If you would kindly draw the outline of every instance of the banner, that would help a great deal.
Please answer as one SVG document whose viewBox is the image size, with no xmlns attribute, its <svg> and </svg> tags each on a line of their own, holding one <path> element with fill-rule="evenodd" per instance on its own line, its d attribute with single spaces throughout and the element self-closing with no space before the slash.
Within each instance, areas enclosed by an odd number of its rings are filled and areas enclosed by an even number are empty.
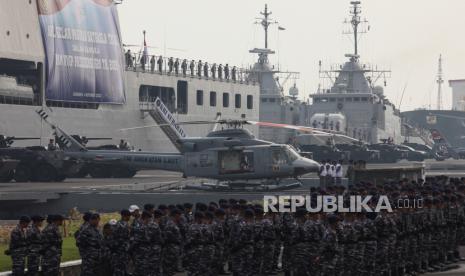
<svg viewBox="0 0 465 276">
<path fill-rule="evenodd" d="M 46 80 L 46 100 L 74 102 L 110 103 L 121 104 L 125 102 L 124 81 L 124 57 L 121 41 L 117 11 L 116 7 L 111 0 L 37 0 L 40 25 L 45 49 L 47 69 Z"/>
</svg>

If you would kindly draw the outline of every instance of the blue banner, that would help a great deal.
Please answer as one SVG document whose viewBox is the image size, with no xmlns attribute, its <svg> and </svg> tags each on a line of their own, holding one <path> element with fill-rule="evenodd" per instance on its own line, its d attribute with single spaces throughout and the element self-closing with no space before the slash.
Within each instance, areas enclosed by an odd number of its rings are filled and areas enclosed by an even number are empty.
<svg viewBox="0 0 465 276">
<path fill-rule="evenodd" d="M 110 103 L 121 104 L 125 102 L 124 81 L 124 62 L 117 11 L 116 7 L 111 0 L 37 0 L 39 17 L 46 56 L 47 73 L 46 78 L 46 100 L 74 102 Z"/>
</svg>

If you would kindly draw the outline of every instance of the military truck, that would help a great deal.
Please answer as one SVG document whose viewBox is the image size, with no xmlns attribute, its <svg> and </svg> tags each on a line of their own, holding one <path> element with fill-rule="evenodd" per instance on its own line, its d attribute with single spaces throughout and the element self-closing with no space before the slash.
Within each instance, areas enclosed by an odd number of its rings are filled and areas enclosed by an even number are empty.
<svg viewBox="0 0 465 276">
<path fill-rule="evenodd" d="M 11 181 L 13 178 L 15 169 L 19 163 L 19 161 L 17 160 L 11 159 L 7 157 L 0 157 L 0 182 L 2 183 Z"/>
</svg>

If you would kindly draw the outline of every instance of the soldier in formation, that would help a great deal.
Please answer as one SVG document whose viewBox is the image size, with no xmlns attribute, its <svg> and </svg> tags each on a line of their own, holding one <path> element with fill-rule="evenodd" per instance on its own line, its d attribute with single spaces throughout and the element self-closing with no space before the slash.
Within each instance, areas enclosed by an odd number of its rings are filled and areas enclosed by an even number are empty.
<svg viewBox="0 0 465 276">
<path fill-rule="evenodd" d="M 226 268 L 234 275 L 274 275 L 280 270 L 286 275 L 304 276 L 359 275 L 416 275 L 430 271 L 445 271 L 450 264 L 459 261 L 458 246 L 462 244 L 465 236 L 465 179 L 452 179 L 448 181 L 438 178 L 428 181 L 388 183 L 379 185 L 361 183 L 346 189 L 340 186 L 330 185 L 325 189 L 311 188 L 311 200 L 320 195 L 374 195 L 368 205 L 374 207 L 379 195 L 387 195 L 393 207 L 393 212 L 325 213 L 297 209 L 296 213 L 264 213 L 261 205 L 254 205 L 244 200 L 222 199 L 218 202 L 177 205 L 160 205 L 146 204 L 142 213 L 136 205 L 130 206 L 130 210 L 122 210 L 120 221 L 113 220 L 106 224 L 100 235 L 98 214 L 85 214 L 82 226 L 75 235 L 82 259 L 82 275 L 127 275 L 131 272 L 135 275 L 173 275 L 184 270 L 190 275 L 224 275 Z M 47 275 L 57 275 L 61 248 L 61 239 L 58 228 L 64 218 L 57 216 L 49 216 L 47 226 L 42 232 L 29 225 L 29 218 L 23 217 L 13 232 L 9 253 L 14 261 L 14 271 L 19 276 L 24 269 L 25 259 L 38 252 L 42 258 L 42 270 L 47 271 Z M 309 204 L 314 207 L 317 202 L 312 200 Z M 98 268 L 106 268 L 103 272 Z"/>
</svg>

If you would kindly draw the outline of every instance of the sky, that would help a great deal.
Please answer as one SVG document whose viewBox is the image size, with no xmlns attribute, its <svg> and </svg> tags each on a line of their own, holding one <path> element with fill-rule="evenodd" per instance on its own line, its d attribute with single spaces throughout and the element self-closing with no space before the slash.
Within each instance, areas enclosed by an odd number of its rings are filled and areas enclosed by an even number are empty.
<svg viewBox="0 0 465 276">
<path fill-rule="evenodd" d="M 342 22 L 349 17 L 350 1 L 344 0 L 203 0 L 172 0 L 168 1 L 146 0 L 124 0 L 123 4 L 118 6 L 123 40 L 125 44 L 143 45 L 142 30 L 147 31 L 147 44 L 152 47 L 149 53 L 184 58 L 248 67 L 256 61 L 256 56 L 247 52 L 252 48 L 264 46 L 263 27 L 254 23 L 266 4 L 272 13 L 271 17 L 278 22 L 270 27 L 269 47 L 277 52 L 270 59 L 270 63 L 280 66 L 281 70 L 300 72 L 300 78 L 295 81 L 300 91 L 300 98 L 304 99 L 317 91 L 319 84 L 326 87 L 329 82 L 319 79 L 319 60 L 325 69 L 334 64 L 340 64 L 346 61 L 345 54 L 353 52 L 353 39 L 342 32 L 348 28 Z M 384 90 L 386 96 L 403 111 L 437 106 L 437 87 L 436 80 L 439 54 L 443 56 L 444 83 L 443 88 L 443 109 L 449 109 L 451 105 L 451 90 L 447 81 L 451 79 L 465 79 L 465 39 L 463 35 L 465 0 L 362 0 L 362 19 L 367 19 L 370 30 L 359 39 L 361 62 L 393 71 Z M 278 25 L 284 27 L 285 31 L 278 31 Z M 290 80 L 285 85 L 292 85 L 294 80 Z M 383 85 L 383 79 L 378 84 Z"/>
</svg>

